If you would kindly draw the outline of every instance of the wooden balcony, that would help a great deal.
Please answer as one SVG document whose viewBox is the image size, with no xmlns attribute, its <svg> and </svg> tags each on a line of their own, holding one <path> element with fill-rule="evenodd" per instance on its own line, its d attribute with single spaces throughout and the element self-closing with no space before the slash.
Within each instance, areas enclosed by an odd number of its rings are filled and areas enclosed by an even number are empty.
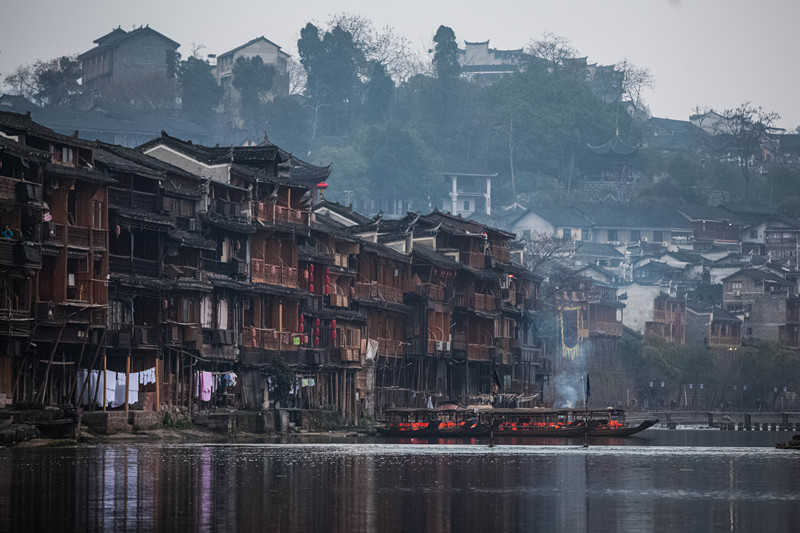
<svg viewBox="0 0 800 533">
<path fill-rule="evenodd" d="M 91 247 L 95 250 L 107 250 L 107 237 L 108 231 L 103 229 L 91 229 Z"/>
<path fill-rule="evenodd" d="M 331 294 L 329 300 L 329 306 L 334 307 L 347 308 L 350 304 L 348 296 L 343 294 Z"/>
<path fill-rule="evenodd" d="M 623 327 L 622 324 L 615 322 L 601 322 L 591 321 L 589 327 L 589 335 L 598 335 L 621 336 Z"/>
<path fill-rule="evenodd" d="M 67 245 L 82 248 L 90 248 L 90 228 L 78 226 L 67 226 Z"/>
<path fill-rule="evenodd" d="M 140 259 L 135 257 L 131 259 L 132 270 L 136 275 L 159 278 L 159 262 L 155 260 Z"/>
<path fill-rule="evenodd" d="M 22 180 L 4 176 L 0 176 L 0 200 L 11 202 L 16 201 L 21 203 L 34 202 L 42 202 L 42 185 L 37 183 Z"/>
<path fill-rule="evenodd" d="M 356 282 L 354 288 L 354 299 L 376 299 L 394 303 L 403 303 L 403 294 L 401 289 L 379 284 L 374 282 L 370 283 Z"/>
<path fill-rule="evenodd" d="M 224 200 L 217 198 L 211 198 L 209 205 L 209 212 L 212 213 L 227 217 L 246 217 L 248 210 L 246 203 L 233 202 Z"/>
<path fill-rule="evenodd" d="M 261 328 L 250 327 L 244 327 L 243 338 L 243 345 L 247 348 L 257 348 L 278 351 L 297 351 L 303 344 L 303 335 L 298 333 L 288 332 L 281 332 L 275 329 Z"/>
<path fill-rule="evenodd" d="M 109 205 L 117 207 L 127 207 L 143 211 L 152 212 L 157 212 L 159 208 L 158 194 L 150 193 L 128 189 L 109 187 Z"/>
<path fill-rule="evenodd" d="M 63 246 L 65 243 L 64 237 L 65 237 L 65 225 L 49 222 L 44 225 L 45 230 L 43 236 L 43 242 L 46 244 Z"/>
<path fill-rule="evenodd" d="M 251 262 L 251 269 L 252 281 L 256 283 L 264 283 L 294 288 L 298 287 L 298 268 L 270 264 L 254 258 Z"/>
<path fill-rule="evenodd" d="M 709 347 L 714 348 L 729 348 L 740 347 L 742 343 L 740 337 L 733 337 L 711 336 L 708 341 Z M 792 347 L 800 347 L 800 339 L 796 339 L 796 344 Z"/>
<path fill-rule="evenodd" d="M 481 361 L 489 361 L 490 346 L 485 345 L 473 344 L 468 343 L 466 351 L 467 353 L 467 359 Z"/>
<path fill-rule="evenodd" d="M 19 337 L 29 337 L 32 332 L 32 327 L 33 321 L 30 310 L 18 309 L 6 309 L 0 308 L 0 336 Z"/>
<path fill-rule="evenodd" d="M 445 301 L 445 291 L 443 286 L 426 283 L 423 283 L 416 286 L 415 289 L 416 294 L 423 298 L 439 301 Z"/>
<path fill-rule="evenodd" d="M 263 202 L 256 202 L 257 218 L 264 222 L 279 222 L 304 226 L 308 226 L 310 222 L 310 212 L 306 210 L 295 209 L 283 206 L 275 205 Z"/>
<path fill-rule="evenodd" d="M 402 341 L 394 339 L 378 338 L 378 354 L 388 356 L 400 356 L 404 354 L 404 344 Z"/>
<path fill-rule="evenodd" d="M 59 323 L 81 323 L 101 327 L 106 325 L 107 307 L 96 307 L 92 308 L 80 307 L 73 305 L 48 302 L 38 302 L 36 306 L 34 315 L 37 320 L 46 322 Z"/>
<path fill-rule="evenodd" d="M 480 293 L 473 293 L 465 294 L 461 293 L 456 295 L 455 302 L 456 307 L 461 307 L 473 310 L 477 310 L 494 311 L 496 308 L 496 298 L 492 295 Z"/>
<path fill-rule="evenodd" d="M 492 258 L 498 261 L 509 263 L 510 261 L 510 250 L 505 246 L 496 245 L 492 245 L 490 248 Z"/>
<path fill-rule="evenodd" d="M 461 263 L 468 266 L 475 268 L 485 268 L 486 264 L 486 257 L 483 253 L 469 252 L 460 252 Z"/>
</svg>

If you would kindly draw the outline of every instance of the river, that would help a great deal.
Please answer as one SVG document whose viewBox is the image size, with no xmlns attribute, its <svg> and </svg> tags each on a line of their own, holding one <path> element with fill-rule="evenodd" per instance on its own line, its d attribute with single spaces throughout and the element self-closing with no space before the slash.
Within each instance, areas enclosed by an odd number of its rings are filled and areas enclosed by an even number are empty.
<svg viewBox="0 0 800 533">
<path fill-rule="evenodd" d="M 0 449 L 0 531 L 284 531 L 288 532 L 501 531 L 797 531 L 800 526 L 800 452 L 776 450 L 773 443 L 790 439 L 791 433 L 651 429 L 632 439 L 594 440 L 584 449 L 582 440 L 501 441 L 491 449 L 485 441 L 417 442 L 356 438 L 319 442 L 281 442 L 273 440 L 246 444 L 126 444 Z"/>
</svg>

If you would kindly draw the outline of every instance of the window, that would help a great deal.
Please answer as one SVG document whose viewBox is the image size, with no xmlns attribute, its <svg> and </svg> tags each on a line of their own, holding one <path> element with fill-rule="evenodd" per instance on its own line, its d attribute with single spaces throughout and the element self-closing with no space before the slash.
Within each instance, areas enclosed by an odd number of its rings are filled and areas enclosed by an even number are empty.
<svg viewBox="0 0 800 533">
<path fill-rule="evenodd" d="M 758 231 L 755 229 L 754 229 L 750 231 L 750 238 L 753 239 L 757 239 L 758 237 Z"/>
<path fill-rule="evenodd" d="M 469 200 L 465 200 L 463 204 L 463 207 L 464 211 L 469 211 L 470 209 L 470 202 Z"/>
<path fill-rule="evenodd" d="M 618 237 L 617 230 L 607 230 L 608 240 L 610 242 L 614 242 L 618 241 Z"/>
<path fill-rule="evenodd" d="M 631 230 L 630 233 L 629 242 L 639 242 L 641 239 L 640 231 L 638 230 Z"/>
<path fill-rule="evenodd" d="M 584 241 L 589 241 L 590 239 L 590 233 L 588 229 L 582 229 L 581 232 L 581 240 Z"/>
<path fill-rule="evenodd" d="M 731 289 L 734 291 L 741 291 L 742 287 L 742 282 L 740 281 L 736 282 L 732 282 L 731 285 Z"/>
<path fill-rule="evenodd" d="M 663 242 L 663 232 L 661 231 L 654 231 L 653 234 L 653 242 L 659 243 Z"/>
</svg>

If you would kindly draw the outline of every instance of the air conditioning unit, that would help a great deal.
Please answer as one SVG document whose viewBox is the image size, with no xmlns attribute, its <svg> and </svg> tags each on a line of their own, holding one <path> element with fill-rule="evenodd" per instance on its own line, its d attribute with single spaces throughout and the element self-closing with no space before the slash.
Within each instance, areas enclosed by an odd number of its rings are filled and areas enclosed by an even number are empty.
<svg viewBox="0 0 800 533">
<path fill-rule="evenodd" d="M 195 231 L 196 229 L 196 220 L 194 219 L 189 219 L 188 223 L 189 231 Z"/>
<path fill-rule="evenodd" d="M 439 351 L 443 351 L 444 349 L 444 342 L 442 341 L 436 341 L 436 350 Z"/>
<path fill-rule="evenodd" d="M 740 297 L 741 295 L 741 291 L 734 291 L 734 295 L 737 297 Z"/>
<path fill-rule="evenodd" d="M 443 343 L 444 347 L 444 351 L 450 351 L 451 345 L 452 344 L 448 341 L 446 341 Z"/>
</svg>

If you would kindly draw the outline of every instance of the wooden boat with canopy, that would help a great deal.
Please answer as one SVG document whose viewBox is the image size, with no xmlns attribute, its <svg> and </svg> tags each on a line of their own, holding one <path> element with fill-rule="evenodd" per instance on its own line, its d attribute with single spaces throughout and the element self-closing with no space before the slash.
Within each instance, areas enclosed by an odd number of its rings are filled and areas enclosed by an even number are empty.
<svg viewBox="0 0 800 533">
<path fill-rule="evenodd" d="M 601 436 L 616 437 L 626 437 L 641 432 L 658 423 L 659 419 L 652 419 L 643 421 L 637 425 L 632 425 L 626 422 L 625 417 L 625 411 L 621 409 L 608 408 L 604 410 L 590 410 L 585 413 L 589 420 L 597 421 L 599 423 L 588 430 L 588 436 L 593 437 Z"/>
<path fill-rule="evenodd" d="M 395 437 L 426 437 L 435 436 L 440 423 L 438 417 L 436 410 L 424 408 L 389 408 L 384 411 L 385 417 L 384 423 L 376 428 L 379 433 L 386 436 Z"/>
</svg>

